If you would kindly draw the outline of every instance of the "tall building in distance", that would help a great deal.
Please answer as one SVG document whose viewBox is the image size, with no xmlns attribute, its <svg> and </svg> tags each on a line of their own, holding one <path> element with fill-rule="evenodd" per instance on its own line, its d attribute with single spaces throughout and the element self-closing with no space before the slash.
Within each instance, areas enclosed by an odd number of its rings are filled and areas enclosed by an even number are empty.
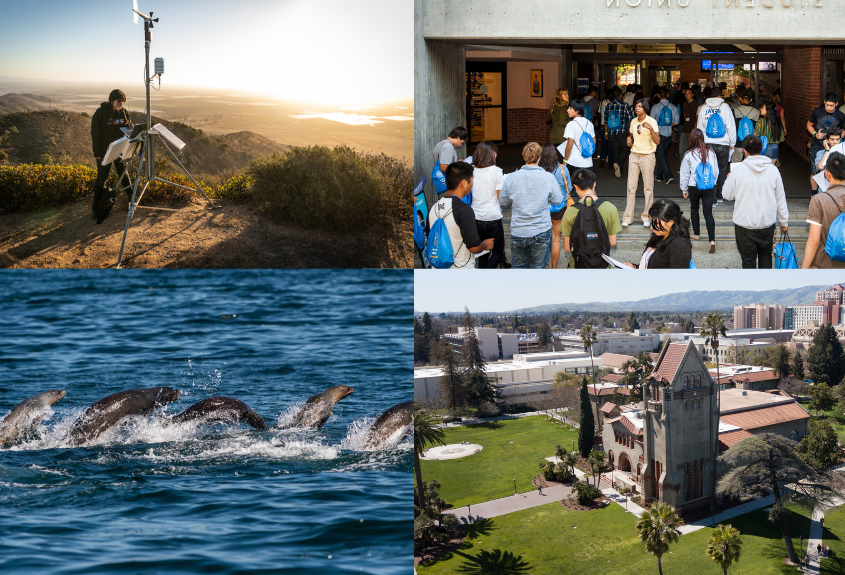
<svg viewBox="0 0 845 575">
<path fill-rule="evenodd" d="M 785 306 L 779 305 L 767 305 L 760 303 L 754 303 L 746 306 L 735 306 L 733 315 L 734 323 L 734 329 L 750 329 L 748 328 L 779 330 L 784 328 L 784 318 L 786 310 Z"/>
</svg>

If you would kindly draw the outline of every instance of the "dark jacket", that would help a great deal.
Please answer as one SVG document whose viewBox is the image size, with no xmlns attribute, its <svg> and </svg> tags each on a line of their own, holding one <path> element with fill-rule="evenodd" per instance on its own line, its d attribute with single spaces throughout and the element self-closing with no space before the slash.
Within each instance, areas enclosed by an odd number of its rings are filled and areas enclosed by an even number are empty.
<svg viewBox="0 0 845 575">
<path fill-rule="evenodd" d="M 124 107 L 117 111 L 113 110 L 109 102 L 103 102 L 92 117 L 91 130 L 93 149 L 93 156 L 103 158 L 110 144 L 124 136 L 121 127 L 132 128 L 129 112 Z"/>
<path fill-rule="evenodd" d="M 691 256 L 691 241 L 680 234 L 667 242 L 661 242 L 655 249 L 648 262 L 648 269 L 666 269 L 670 268 L 681 269 L 688 269 L 690 264 Z"/>
</svg>

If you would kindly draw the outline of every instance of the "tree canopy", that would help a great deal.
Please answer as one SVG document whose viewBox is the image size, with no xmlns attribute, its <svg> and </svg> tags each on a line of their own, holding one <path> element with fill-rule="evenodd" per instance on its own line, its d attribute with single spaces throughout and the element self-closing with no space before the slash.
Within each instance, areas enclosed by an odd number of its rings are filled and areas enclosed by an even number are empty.
<svg viewBox="0 0 845 575">
<path fill-rule="evenodd" d="M 813 343 L 807 354 L 807 366 L 814 383 L 823 382 L 833 385 L 839 384 L 845 374 L 845 354 L 834 329 L 831 324 L 823 324 L 816 332 L 813 339 Z"/>
</svg>

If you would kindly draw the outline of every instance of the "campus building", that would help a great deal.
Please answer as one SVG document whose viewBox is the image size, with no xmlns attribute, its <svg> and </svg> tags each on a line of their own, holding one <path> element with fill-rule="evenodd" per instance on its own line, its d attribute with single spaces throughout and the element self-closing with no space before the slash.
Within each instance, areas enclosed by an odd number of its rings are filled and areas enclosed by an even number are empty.
<svg viewBox="0 0 845 575">
<path fill-rule="evenodd" d="M 841 97 L 845 88 L 845 52 L 841 32 L 842 6 L 833 0 L 542 0 L 528 4 L 504 0 L 415 0 L 415 182 L 431 173 L 433 147 L 458 125 L 470 130 L 470 146 L 484 139 L 503 144 L 549 141 L 548 108 L 556 88 L 568 88 L 572 98 L 584 96 L 589 85 L 597 86 L 600 94 L 614 85 L 641 84 L 647 97 L 654 85 L 681 82 L 715 85 L 725 81 L 731 88 L 740 82 L 755 92 L 755 102 L 766 101 L 780 80 L 787 131 L 786 145 L 804 161 L 809 134 L 805 126 L 812 110 L 821 105 L 824 93 L 835 92 Z M 428 182 L 429 205 L 434 191 Z M 459 151 L 459 158 L 467 155 L 465 147 Z"/>
<path fill-rule="evenodd" d="M 806 325 L 795 330 L 792 340 L 793 347 L 796 349 L 808 349 L 812 346 L 813 339 L 821 324 L 814 320 L 809 320 Z M 835 325 L 834 330 L 840 343 L 845 345 L 845 325 Z"/>
<path fill-rule="evenodd" d="M 601 332 L 596 334 L 597 341 L 593 345 L 593 355 L 600 355 L 607 353 L 635 356 L 639 351 L 651 352 L 659 346 L 660 340 L 660 335 L 653 332 L 649 329 L 638 329 L 632 333 L 616 332 Z M 587 351 L 585 346 L 579 335 L 564 335 L 557 338 L 562 348 L 569 351 Z"/>
<path fill-rule="evenodd" d="M 519 334 L 499 334 L 495 328 L 489 328 L 477 327 L 473 329 L 476 333 L 483 356 L 486 360 L 493 361 L 512 358 L 516 354 L 536 351 L 537 347 L 536 337 L 528 338 Z M 458 327 L 458 332 L 454 334 L 444 334 L 443 338 L 458 351 L 468 338 L 468 330 L 464 327 Z"/>
<path fill-rule="evenodd" d="M 512 361 L 503 361 L 487 364 L 486 374 L 494 379 L 494 384 L 502 393 L 503 405 L 510 408 L 528 405 L 553 391 L 555 374 L 562 372 L 578 375 L 592 375 L 592 365 L 597 371 L 603 368 L 602 361 L 596 357 L 592 360 L 586 352 L 557 352 L 551 353 L 516 355 Z M 443 372 L 442 367 L 423 367 L 414 369 L 414 398 L 424 404 L 437 405 L 442 402 L 439 385 Z"/>
<path fill-rule="evenodd" d="M 798 441 L 807 434 L 809 415 L 793 398 L 775 393 L 736 388 L 717 392 L 714 380 L 692 342 L 669 343 L 661 353 L 643 391 L 643 401 L 634 405 L 618 405 L 608 402 L 602 406 L 603 420 L 601 443 L 611 465 L 623 473 L 623 481 L 636 489 L 646 501 L 667 502 L 682 511 L 708 505 L 712 490 L 712 467 L 714 463 L 714 444 L 720 452 L 752 434 L 777 433 Z"/>
<path fill-rule="evenodd" d="M 735 306 L 733 315 L 734 325 L 734 329 L 740 329 L 757 328 L 779 330 L 783 328 L 785 306 L 779 305 L 767 305 L 759 303 L 754 303 L 747 306 Z"/>
</svg>

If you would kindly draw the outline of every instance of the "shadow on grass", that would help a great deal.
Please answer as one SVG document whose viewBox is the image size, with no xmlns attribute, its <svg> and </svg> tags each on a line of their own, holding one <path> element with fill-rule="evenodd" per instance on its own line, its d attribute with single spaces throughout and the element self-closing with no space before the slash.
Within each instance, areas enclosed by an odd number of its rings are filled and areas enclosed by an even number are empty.
<svg viewBox="0 0 845 575">
<path fill-rule="evenodd" d="M 467 539 L 471 540 L 481 536 L 489 535 L 496 527 L 494 521 L 489 518 L 483 518 L 477 520 L 470 524 L 464 524 L 463 526 L 467 535 Z"/>
<path fill-rule="evenodd" d="M 511 552 L 496 549 L 491 552 L 481 551 L 474 557 L 457 551 L 454 553 L 463 557 L 468 560 L 456 568 L 457 573 L 469 575 L 516 575 L 529 572 L 533 569 L 528 562 Z"/>
<path fill-rule="evenodd" d="M 502 422 L 498 421 L 489 421 L 491 422 L 486 422 L 475 424 L 470 425 L 466 427 L 476 429 L 489 429 L 494 430 L 502 428 L 504 426 Z"/>
</svg>

